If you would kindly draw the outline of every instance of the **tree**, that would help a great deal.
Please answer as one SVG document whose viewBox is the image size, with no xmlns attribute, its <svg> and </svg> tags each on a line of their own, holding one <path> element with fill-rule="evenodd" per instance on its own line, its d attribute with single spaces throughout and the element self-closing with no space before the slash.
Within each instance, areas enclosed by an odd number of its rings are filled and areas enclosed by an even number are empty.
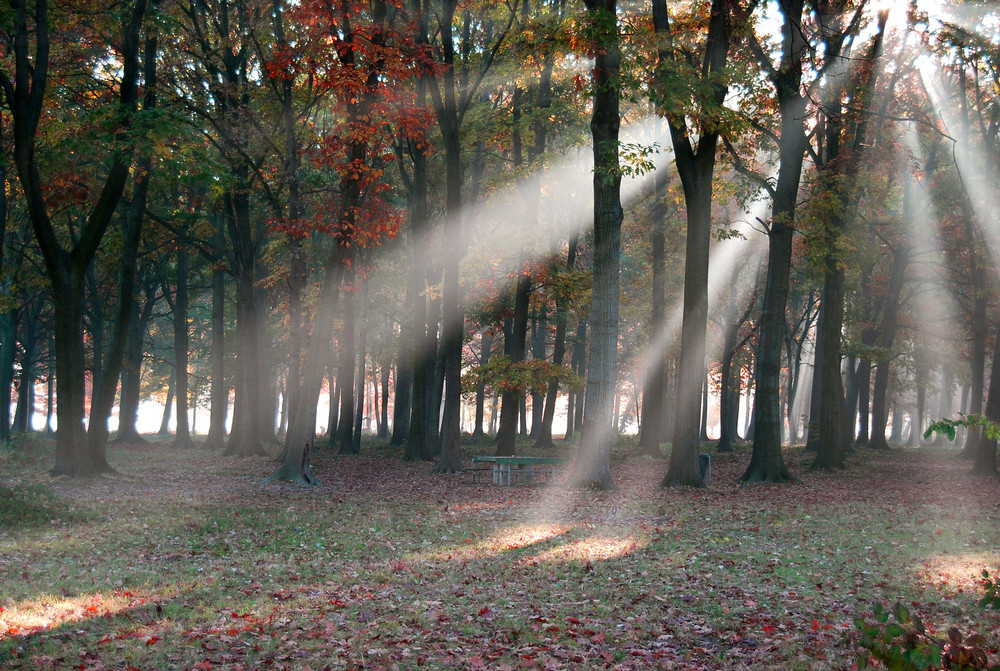
<svg viewBox="0 0 1000 671">
<path fill-rule="evenodd" d="M 701 425 L 701 391 L 705 376 L 705 341 L 708 313 L 708 282 L 713 180 L 718 142 L 722 129 L 723 105 L 729 89 L 724 73 L 736 19 L 731 0 L 713 0 L 709 13 L 704 51 L 698 63 L 689 51 L 684 59 L 674 46 L 665 0 L 654 0 L 653 5 L 653 23 L 658 37 L 663 40 L 658 67 L 658 77 L 666 82 L 681 78 L 683 91 L 664 88 L 657 97 L 667 117 L 678 171 L 683 188 L 687 212 L 687 226 L 681 347 L 678 376 L 677 408 L 669 469 L 661 485 L 705 487 L 699 464 Z M 689 127 L 688 115 L 698 119 L 696 128 Z M 690 97 L 694 112 L 686 107 Z"/>
<path fill-rule="evenodd" d="M 309 467 L 308 454 L 315 437 L 317 402 L 338 306 L 348 302 L 358 290 L 356 267 L 364 267 L 364 257 L 355 250 L 368 248 L 396 235 L 400 219 L 386 199 L 385 162 L 391 159 L 392 134 L 407 117 L 407 107 L 401 115 L 391 103 L 399 85 L 411 75 L 412 43 L 398 31 L 396 21 L 401 19 L 385 2 L 373 2 L 370 14 L 352 6 L 331 7 L 321 2 L 302 5 L 299 10 L 312 17 L 315 32 L 305 42 L 315 49 L 304 71 L 321 77 L 344 120 L 338 136 L 326 136 L 320 162 L 338 175 L 338 195 L 327 206 L 334 215 L 330 220 L 322 209 L 314 221 L 316 228 L 329 234 L 333 243 L 323 266 L 323 275 L 302 377 L 298 382 L 297 403 L 286 436 L 282 465 L 270 478 L 314 485 L 315 479 Z M 341 349 L 341 371 L 337 381 L 341 396 L 340 435 L 342 449 L 354 450 L 353 375 L 356 362 L 352 345 Z M 345 316 L 342 340 L 353 339 L 354 320 Z M 414 135 L 422 132 L 419 127 L 410 130 Z"/>
<path fill-rule="evenodd" d="M 594 197 L 593 244 L 594 248 L 593 289 L 590 317 L 592 326 L 584 415 L 584 426 L 578 455 L 569 479 L 570 486 L 604 489 L 616 489 L 610 472 L 610 436 L 612 429 L 616 374 L 616 356 L 618 344 L 618 299 L 621 227 L 623 218 L 620 189 L 622 176 L 619 161 L 621 47 L 617 16 L 617 0 L 585 0 L 589 35 L 594 61 L 592 76 L 593 110 L 591 123 L 594 163 L 593 192 Z"/>
<path fill-rule="evenodd" d="M 95 48 L 94 56 L 120 58 L 122 71 L 115 102 L 107 173 L 99 193 L 81 229 L 67 249 L 50 216 L 50 196 L 43 181 L 41 159 L 38 152 L 38 139 L 49 81 L 53 40 L 72 40 L 75 36 L 58 32 L 61 16 L 50 17 L 48 0 L 36 0 L 32 9 L 23 0 L 12 3 L 13 23 L 3 34 L 2 40 L 14 57 L 13 70 L 0 69 L 0 83 L 13 117 L 15 163 L 37 241 L 42 252 L 55 306 L 55 337 L 59 426 L 53 475 L 84 476 L 111 470 L 102 453 L 95 454 L 88 451 L 84 429 L 84 350 L 82 311 L 86 272 L 114 215 L 128 180 L 132 157 L 129 135 L 138 102 L 140 35 L 146 8 L 146 0 L 136 0 L 126 6 L 118 48 L 114 51 Z M 100 37 L 92 35 L 94 48 L 100 43 Z"/>
<path fill-rule="evenodd" d="M 781 349 L 789 284 L 795 213 L 806 144 L 804 122 L 807 99 L 801 90 L 804 62 L 809 46 L 802 31 L 804 0 L 779 0 L 778 5 L 782 16 L 780 61 L 775 65 L 752 35 L 751 45 L 775 92 L 780 129 L 776 136 L 779 164 L 777 178 L 773 187 L 767 182 L 760 183 L 773 200 L 768 231 L 768 265 L 762 304 L 755 372 L 754 426 L 751 462 L 740 478 L 744 482 L 787 482 L 792 480 L 781 451 L 780 377 Z"/>
<path fill-rule="evenodd" d="M 828 214 L 823 218 L 819 240 L 823 276 L 822 313 L 819 324 L 821 346 L 819 353 L 820 396 L 819 443 L 817 456 L 810 468 L 831 468 L 842 466 L 847 441 L 842 424 L 844 397 L 840 369 L 845 293 L 845 271 L 841 256 L 841 240 L 848 222 L 857 209 L 858 191 L 854 186 L 863 160 L 861 153 L 869 139 L 867 135 L 876 83 L 875 60 L 880 56 L 888 12 L 881 12 L 878 21 L 878 30 L 855 73 L 848 70 L 839 76 L 829 75 L 832 82 L 824 103 L 825 142 L 819 166 L 820 200 L 825 201 Z M 828 63 L 833 64 L 848 56 L 842 48 L 857 21 L 857 17 L 845 27 L 846 17 L 836 12 L 827 18 L 830 24 L 825 31 Z M 843 109 L 845 100 L 851 100 L 851 109 Z"/>
<path fill-rule="evenodd" d="M 463 172 L 460 131 L 465 115 L 494 60 L 516 16 L 516 2 L 510 9 L 505 26 L 491 40 L 488 30 L 486 43 L 476 49 L 483 56 L 474 80 L 469 81 L 465 72 L 459 73 L 459 62 L 468 62 L 472 52 L 466 23 L 460 40 L 453 34 L 458 0 L 443 0 L 437 16 L 438 43 L 435 50 L 440 76 L 433 71 L 427 79 L 428 90 L 440 131 L 445 163 L 444 235 L 455 248 L 442 259 L 442 326 L 441 345 L 445 391 L 438 460 L 434 470 L 439 473 L 453 473 L 461 470 L 460 454 L 461 434 L 460 420 L 462 391 L 461 382 L 464 323 L 459 276 L 460 259 L 466 243 L 462 240 Z M 421 16 L 422 42 L 429 45 L 427 16 Z M 458 43 L 463 46 L 461 54 L 457 54 L 455 48 Z M 467 13 L 464 21 L 470 21 Z"/>
</svg>

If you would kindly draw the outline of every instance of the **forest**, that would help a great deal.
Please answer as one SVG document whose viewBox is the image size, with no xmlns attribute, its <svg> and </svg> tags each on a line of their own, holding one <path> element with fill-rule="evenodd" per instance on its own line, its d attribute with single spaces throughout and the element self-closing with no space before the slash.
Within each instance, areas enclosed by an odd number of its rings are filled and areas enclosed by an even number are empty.
<svg viewBox="0 0 1000 671">
<path fill-rule="evenodd" d="M 1000 179 L 1000 5 L 988 0 L 338 0 L 10 0 L 0 12 L 0 554 L 0 665 L 99 668 L 173 668 L 404 668 L 835 668 L 882 663 L 888 668 L 988 668 L 997 651 L 977 631 L 1000 633 L 996 442 L 1000 432 L 1000 231 L 994 191 Z M 518 457 L 552 466 L 550 487 L 497 487 Z"/>
<path fill-rule="evenodd" d="M 616 434 L 634 433 L 647 454 L 672 444 L 665 484 L 702 486 L 698 445 L 711 434 L 723 453 L 744 439 L 754 447 L 743 481 L 790 481 L 780 445 L 806 443 L 817 468 L 837 467 L 854 445 L 918 444 L 933 418 L 1000 416 L 985 406 L 997 341 L 990 188 L 998 166 L 998 13 L 988 2 L 878 6 L 868 2 L 786 3 L 417 3 L 144 2 L 104 10 L 89 4 L 14 3 L 3 25 L 3 294 L 0 355 L 0 439 L 35 430 L 56 432 L 53 474 L 74 477 L 109 472 L 107 441 L 134 442 L 156 403 L 178 449 L 192 446 L 200 429 L 205 449 L 248 456 L 281 445 L 279 480 L 313 483 L 305 453 L 316 447 L 357 454 L 366 436 L 388 438 L 406 460 L 433 460 L 438 473 L 459 471 L 463 434 L 495 436 L 497 455 L 513 454 L 519 433 L 545 448 L 557 437 L 582 437 L 573 482 L 610 489 L 607 454 Z M 975 424 L 960 436 L 978 471 L 994 473 L 995 447 Z"/>
</svg>

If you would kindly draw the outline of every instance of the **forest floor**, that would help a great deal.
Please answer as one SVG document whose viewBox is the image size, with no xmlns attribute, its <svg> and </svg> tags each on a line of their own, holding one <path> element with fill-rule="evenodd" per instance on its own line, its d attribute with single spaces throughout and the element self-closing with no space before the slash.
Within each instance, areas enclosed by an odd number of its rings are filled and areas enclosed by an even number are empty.
<svg viewBox="0 0 1000 671">
<path fill-rule="evenodd" d="M 0 453 L 0 669 L 410 669 L 630 669 L 853 668 L 859 657 L 857 617 L 871 621 L 875 604 L 906 603 L 939 639 L 952 626 L 983 634 L 993 659 L 1000 639 L 1000 612 L 979 606 L 981 572 L 1000 570 L 1000 482 L 972 477 L 954 449 L 899 449 L 882 455 L 861 450 L 842 471 L 810 473 L 800 450 L 788 450 L 786 459 L 801 481 L 792 485 L 739 487 L 736 480 L 749 459 L 745 450 L 713 457 L 714 479 L 709 490 L 661 490 L 666 461 L 628 458 L 628 447 L 617 448 L 612 464 L 618 492 L 569 491 L 557 486 L 499 487 L 469 474 L 432 475 L 427 464 L 404 464 L 389 447 L 370 448 L 359 458 L 314 454 L 318 487 L 302 488 L 261 482 L 277 466 L 272 458 L 227 459 L 199 450 L 177 452 L 164 443 L 110 449 L 109 459 L 121 476 L 82 481 L 48 478 L 52 445 L 26 440 Z"/>
</svg>

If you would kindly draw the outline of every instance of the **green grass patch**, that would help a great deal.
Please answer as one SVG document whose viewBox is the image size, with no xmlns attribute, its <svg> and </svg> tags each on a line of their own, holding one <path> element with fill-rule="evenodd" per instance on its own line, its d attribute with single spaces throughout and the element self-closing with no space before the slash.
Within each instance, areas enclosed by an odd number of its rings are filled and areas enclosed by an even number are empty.
<svg viewBox="0 0 1000 671">
<path fill-rule="evenodd" d="M 78 523 L 86 520 L 86 515 L 75 507 L 56 497 L 44 485 L 35 484 L 22 486 L 6 487 L 0 486 L 0 529 L 14 530 L 60 523 Z"/>
</svg>

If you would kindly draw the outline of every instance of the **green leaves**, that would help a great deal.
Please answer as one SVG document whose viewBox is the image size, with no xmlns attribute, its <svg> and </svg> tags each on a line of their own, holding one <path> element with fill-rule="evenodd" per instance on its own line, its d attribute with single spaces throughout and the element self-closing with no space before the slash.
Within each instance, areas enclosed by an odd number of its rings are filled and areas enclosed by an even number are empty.
<svg viewBox="0 0 1000 671">
<path fill-rule="evenodd" d="M 984 649 L 985 639 L 979 634 L 973 633 L 964 638 L 957 627 L 948 628 L 946 640 L 938 640 L 929 633 L 916 612 L 912 612 L 898 601 L 892 607 L 891 615 L 895 622 L 889 622 L 890 613 L 880 604 L 875 604 L 873 611 L 874 623 L 869 623 L 859 617 L 854 622 L 861 635 L 859 643 L 866 652 L 859 656 L 859 668 L 870 667 L 875 660 L 891 671 L 922 671 L 932 669 L 995 669 L 999 667 L 989 665 L 989 659 Z M 983 573 L 988 578 L 988 571 Z"/>
<path fill-rule="evenodd" d="M 980 428 L 987 439 L 993 440 L 1000 439 L 1000 426 L 982 415 L 974 414 L 968 415 L 960 414 L 960 419 L 953 419 L 943 418 L 935 421 L 926 430 L 923 436 L 926 440 L 936 433 L 947 436 L 951 442 L 956 438 L 956 427 Z"/>
<path fill-rule="evenodd" d="M 996 610 L 1000 610 L 1000 576 L 992 576 L 988 570 L 984 569 L 982 572 L 982 577 L 980 583 L 984 590 L 984 595 L 978 602 L 982 608 L 991 607 Z"/>
</svg>

